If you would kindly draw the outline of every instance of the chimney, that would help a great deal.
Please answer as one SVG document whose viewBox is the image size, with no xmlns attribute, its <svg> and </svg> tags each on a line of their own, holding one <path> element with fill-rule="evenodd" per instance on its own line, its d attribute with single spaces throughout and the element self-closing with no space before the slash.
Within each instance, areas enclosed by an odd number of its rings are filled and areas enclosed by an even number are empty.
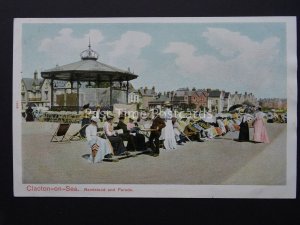
<svg viewBox="0 0 300 225">
<path fill-rule="evenodd" d="M 148 90 L 146 85 L 144 89 L 144 94 L 146 94 L 147 90 Z"/>
<path fill-rule="evenodd" d="M 36 70 L 34 73 L 34 80 L 37 80 L 38 78 L 38 72 Z"/>
</svg>

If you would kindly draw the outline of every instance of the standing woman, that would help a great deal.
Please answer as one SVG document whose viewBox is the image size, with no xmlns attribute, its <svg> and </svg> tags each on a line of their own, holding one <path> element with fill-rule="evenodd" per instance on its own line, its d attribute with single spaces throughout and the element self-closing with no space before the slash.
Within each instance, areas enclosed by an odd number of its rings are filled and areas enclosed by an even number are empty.
<svg viewBox="0 0 300 225">
<path fill-rule="evenodd" d="M 29 121 L 34 121 L 34 117 L 33 110 L 30 105 L 29 105 L 27 109 L 26 110 L 26 119 L 27 123 Z"/>
<path fill-rule="evenodd" d="M 253 126 L 254 126 L 254 135 L 253 140 L 254 142 L 263 143 L 270 143 L 266 128 L 265 123 L 263 119 L 265 115 L 261 110 L 261 107 L 258 107 L 257 111 L 255 114 L 255 118 Z"/>
<path fill-rule="evenodd" d="M 82 117 L 81 126 L 82 127 L 86 125 L 89 125 L 90 123 L 90 114 L 91 110 L 89 108 L 89 104 L 87 104 L 83 106 L 83 111 L 81 117 Z M 81 129 L 80 132 L 81 137 L 86 137 L 86 135 L 85 128 L 83 129 Z"/>
<path fill-rule="evenodd" d="M 166 108 L 164 114 L 165 114 L 164 117 L 166 126 L 162 129 L 162 135 L 160 138 L 164 140 L 164 145 L 165 149 L 169 150 L 172 149 L 176 149 L 177 144 L 173 127 L 172 118 L 171 104 L 168 102 L 165 104 Z"/>
<path fill-rule="evenodd" d="M 240 130 L 239 134 L 238 141 L 249 141 L 249 128 L 248 123 L 249 115 L 246 114 L 242 116 L 240 126 Z"/>
</svg>

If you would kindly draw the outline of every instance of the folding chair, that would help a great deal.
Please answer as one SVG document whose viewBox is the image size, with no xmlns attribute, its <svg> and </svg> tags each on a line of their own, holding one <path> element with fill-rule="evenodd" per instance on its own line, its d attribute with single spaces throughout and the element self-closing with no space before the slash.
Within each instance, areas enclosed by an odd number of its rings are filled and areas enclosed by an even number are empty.
<svg viewBox="0 0 300 225">
<path fill-rule="evenodd" d="M 67 132 L 71 124 L 67 123 L 60 123 L 57 129 L 53 135 L 50 142 L 57 142 L 70 141 L 66 139 L 64 139 Z M 59 141 L 59 138 L 58 137 L 62 137 Z"/>
<path fill-rule="evenodd" d="M 69 141 L 75 141 L 76 139 L 78 140 L 82 140 L 85 138 L 81 136 L 80 133 L 82 130 L 86 128 L 89 124 L 85 124 L 85 125 L 81 127 L 78 131 L 69 138 Z"/>
</svg>

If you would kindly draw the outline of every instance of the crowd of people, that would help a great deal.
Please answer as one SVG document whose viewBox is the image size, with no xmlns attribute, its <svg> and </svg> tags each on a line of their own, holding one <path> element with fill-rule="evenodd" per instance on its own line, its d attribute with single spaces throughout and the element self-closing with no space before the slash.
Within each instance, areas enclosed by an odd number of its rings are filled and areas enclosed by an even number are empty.
<svg viewBox="0 0 300 225">
<path fill-rule="evenodd" d="M 157 157 L 160 153 L 160 147 L 170 151 L 189 141 L 203 142 L 212 140 L 217 137 L 223 136 L 230 132 L 239 132 L 237 141 L 260 143 L 270 143 L 265 123 L 269 117 L 258 107 L 253 114 L 235 112 L 224 114 L 215 115 L 214 119 L 208 120 L 201 117 L 176 117 L 168 104 L 163 111 L 156 109 L 146 118 L 136 118 L 130 117 L 124 112 L 117 118 L 112 114 L 107 114 L 105 117 L 100 119 L 104 121 L 103 127 L 98 127 L 100 120 L 97 114 L 90 119 L 90 124 L 84 132 L 86 137 L 89 148 L 92 153 L 91 156 L 95 162 L 99 162 L 105 158 L 110 158 L 114 155 L 130 155 L 132 151 L 140 151 L 149 150 L 151 156 Z M 249 138 L 249 127 L 254 127 L 254 136 Z M 99 136 L 99 130 L 102 130 L 102 136 Z M 83 125 L 87 121 L 83 121 Z M 127 143 L 126 147 L 124 143 Z"/>
</svg>

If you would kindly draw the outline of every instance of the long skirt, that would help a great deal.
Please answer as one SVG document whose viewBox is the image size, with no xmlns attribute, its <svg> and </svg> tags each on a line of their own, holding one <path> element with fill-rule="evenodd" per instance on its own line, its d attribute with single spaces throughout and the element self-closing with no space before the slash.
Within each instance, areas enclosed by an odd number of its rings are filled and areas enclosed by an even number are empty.
<svg viewBox="0 0 300 225">
<path fill-rule="evenodd" d="M 172 122 L 171 120 L 167 120 L 166 125 L 167 126 L 162 129 L 162 133 L 160 139 L 163 140 L 164 140 L 164 145 L 165 149 L 176 149 L 177 143 L 175 137 L 175 135 Z"/>
<path fill-rule="evenodd" d="M 137 135 L 133 136 L 134 146 L 135 144 L 135 150 L 138 151 L 143 151 L 147 149 L 145 141 L 145 136 L 141 134 L 137 133 L 135 134 Z"/>
<path fill-rule="evenodd" d="M 126 149 L 123 142 L 122 138 L 118 136 L 108 136 L 108 138 L 113 148 L 114 154 L 116 155 L 120 155 L 126 151 Z"/>
<path fill-rule="evenodd" d="M 240 127 L 239 137 L 238 140 L 241 141 L 249 141 L 249 130 L 248 123 L 246 122 L 241 122 Z"/>
<path fill-rule="evenodd" d="M 257 119 L 254 123 L 254 134 L 253 141 L 257 142 L 266 143 L 270 143 L 266 128 L 264 123 L 263 119 Z"/>
<path fill-rule="evenodd" d="M 174 128 L 175 139 L 177 142 L 181 140 L 180 136 L 181 132 L 177 129 L 179 128 Z"/>
<path fill-rule="evenodd" d="M 104 159 L 105 155 L 110 154 L 112 153 L 109 145 L 107 141 L 108 140 L 103 139 L 99 137 L 95 137 L 90 141 L 88 143 L 88 147 L 91 152 L 91 146 L 92 148 L 93 144 L 97 144 L 99 147 L 99 148 L 94 158 L 91 153 L 90 157 L 87 159 L 91 162 L 94 163 L 98 163 L 102 161 Z"/>
<path fill-rule="evenodd" d="M 84 125 L 90 124 L 90 119 L 88 118 L 83 118 L 81 123 L 81 127 L 86 126 Z M 87 128 L 84 128 L 80 130 L 80 133 L 81 137 L 86 137 L 86 134 L 85 129 Z"/>
</svg>

